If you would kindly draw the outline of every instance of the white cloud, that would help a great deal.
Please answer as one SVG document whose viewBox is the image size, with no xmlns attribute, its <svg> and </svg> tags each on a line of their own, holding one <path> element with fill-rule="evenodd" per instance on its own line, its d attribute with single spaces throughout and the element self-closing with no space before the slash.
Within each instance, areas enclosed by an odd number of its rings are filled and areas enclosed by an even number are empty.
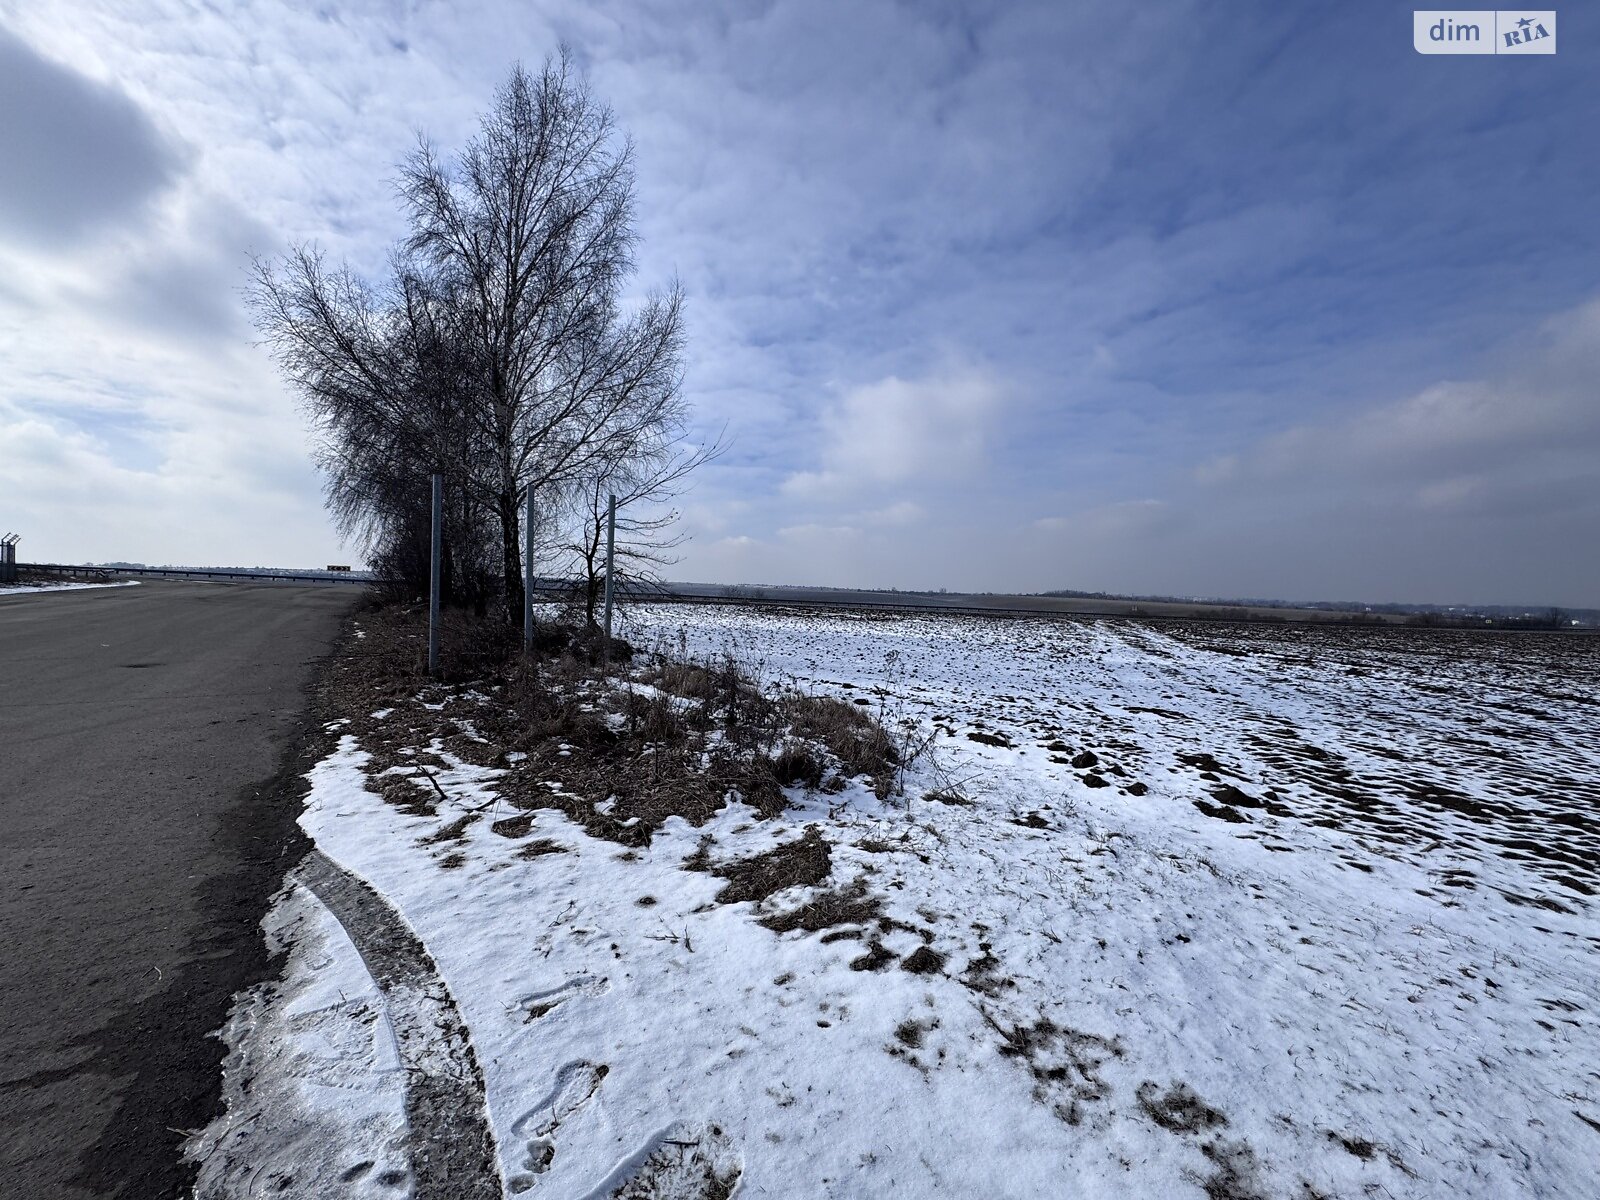
<svg viewBox="0 0 1600 1200">
<path fill-rule="evenodd" d="M 916 524 L 926 516 L 926 510 L 919 504 L 906 500 L 900 500 L 883 507 L 860 513 L 860 519 L 865 523 L 877 526 L 900 527 Z"/>
<path fill-rule="evenodd" d="M 848 391 L 823 417 L 819 469 L 793 474 L 783 483 L 784 494 L 798 498 L 818 498 L 865 491 L 888 485 L 946 486 L 969 478 L 982 469 L 1005 400 L 1005 390 L 991 374 L 968 367 L 912 381 L 894 376 Z"/>
<path fill-rule="evenodd" d="M 1033 528 L 1049 534 L 1070 533 L 1098 537 L 1146 533 L 1171 520 L 1171 506 L 1164 500 L 1144 498 L 1116 502 L 1090 507 L 1070 515 L 1042 517 L 1032 522 Z"/>
<path fill-rule="evenodd" d="M 779 537 L 795 542 L 824 544 L 837 541 L 854 539 L 860 536 L 861 532 L 858 528 L 847 525 L 834 525 L 819 523 L 805 523 L 780 528 L 777 532 Z"/>
<path fill-rule="evenodd" d="M 1238 455 L 1228 454 L 1215 457 L 1195 467 L 1192 473 L 1196 482 L 1203 484 L 1222 483 L 1234 477 L 1239 469 Z"/>
<path fill-rule="evenodd" d="M 1237 489 L 1389 494 L 1408 505 L 1436 512 L 1493 512 L 1495 495 L 1503 494 L 1523 508 L 1542 494 L 1559 507 L 1567 490 L 1549 485 L 1577 478 L 1600 484 L 1600 403 L 1595 402 L 1594 381 L 1600 378 L 1600 303 L 1599 299 L 1553 317 L 1525 338 L 1514 339 L 1501 353 L 1497 370 L 1483 378 L 1440 381 L 1402 398 L 1363 409 L 1336 422 L 1292 427 L 1195 468 L 1194 477 L 1204 485 Z"/>
</svg>

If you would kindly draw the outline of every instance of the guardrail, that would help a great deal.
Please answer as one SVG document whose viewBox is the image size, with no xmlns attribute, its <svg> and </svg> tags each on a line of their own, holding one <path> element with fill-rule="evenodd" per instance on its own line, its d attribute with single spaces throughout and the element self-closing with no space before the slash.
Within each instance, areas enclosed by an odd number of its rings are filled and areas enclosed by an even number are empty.
<svg viewBox="0 0 1600 1200">
<path fill-rule="evenodd" d="M 38 570 L 73 575 L 134 575 L 155 577 L 248 579 L 287 582 L 311 582 L 345 584 L 369 584 L 374 581 L 366 574 L 206 568 L 170 568 L 97 566 L 78 564 L 18 563 L 18 570 Z"/>
</svg>

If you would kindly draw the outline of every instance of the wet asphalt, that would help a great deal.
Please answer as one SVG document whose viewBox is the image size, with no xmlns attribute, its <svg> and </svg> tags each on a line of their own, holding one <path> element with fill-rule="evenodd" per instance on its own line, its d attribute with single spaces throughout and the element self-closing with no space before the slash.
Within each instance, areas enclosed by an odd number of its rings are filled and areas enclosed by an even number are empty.
<svg viewBox="0 0 1600 1200">
<path fill-rule="evenodd" d="M 148 582 L 135 587 L 0 597 L 0 1196 L 10 1200 L 112 1196 L 154 1200 L 185 1194 L 192 1178 L 178 1158 L 185 1131 L 205 1124 L 216 1108 L 222 1045 L 209 1034 L 223 1024 L 233 993 L 271 973 L 258 925 L 270 897 L 307 847 L 295 824 L 309 744 L 308 688 L 358 595 L 356 587 Z"/>
</svg>

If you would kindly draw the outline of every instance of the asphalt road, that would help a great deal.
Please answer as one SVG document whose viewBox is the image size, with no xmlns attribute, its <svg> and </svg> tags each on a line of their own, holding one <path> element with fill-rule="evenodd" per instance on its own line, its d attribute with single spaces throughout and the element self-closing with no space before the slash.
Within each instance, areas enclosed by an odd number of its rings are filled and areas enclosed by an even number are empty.
<svg viewBox="0 0 1600 1200">
<path fill-rule="evenodd" d="M 181 1194 L 189 1180 L 176 1155 L 184 1130 L 205 1124 L 216 1102 L 222 1045 L 208 1034 L 223 1024 L 233 992 L 266 976 L 269 968 L 257 923 L 284 872 L 300 855 L 296 746 L 307 715 L 307 687 L 356 597 L 352 588 L 151 582 L 134 587 L 0 597 L 0 1132 L 0 1198 L 115 1196 L 153 1200 Z"/>
</svg>

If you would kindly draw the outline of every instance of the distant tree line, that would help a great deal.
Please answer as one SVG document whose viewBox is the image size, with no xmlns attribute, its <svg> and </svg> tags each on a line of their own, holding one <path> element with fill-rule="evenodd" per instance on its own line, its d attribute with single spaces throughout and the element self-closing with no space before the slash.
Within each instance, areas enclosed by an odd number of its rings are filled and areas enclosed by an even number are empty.
<svg viewBox="0 0 1600 1200">
<path fill-rule="evenodd" d="M 1465 627 L 1516 630 L 1558 630 L 1573 628 L 1579 622 L 1560 608 L 1551 607 L 1543 610 L 1518 612 L 1510 614 L 1489 610 L 1469 610 L 1462 612 L 1442 612 L 1434 610 L 1415 613 L 1407 617 L 1404 623 L 1413 626 L 1455 628 Z"/>
<path fill-rule="evenodd" d="M 1132 595 L 1056 588 L 1039 594 L 1048 597 L 1130 601 L 1171 604 L 1201 603 L 1214 607 L 1193 610 L 1195 616 L 1227 614 L 1227 619 L 1288 620 L 1272 614 L 1251 614 L 1253 609 L 1290 609 L 1338 614 L 1340 622 L 1356 624 L 1387 624 L 1385 617 L 1403 617 L 1401 624 L 1428 627 L 1490 627 L 1506 629 L 1565 629 L 1595 622 L 1600 610 L 1567 610 L 1557 607 L 1524 608 L 1500 605 L 1462 605 L 1410 604 L 1390 602 L 1369 603 L 1346 601 L 1290 601 L 1268 598 L 1248 598 L 1221 600 L 1159 595 Z"/>
<path fill-rule="evenodd" d="M 622 295 L 635 270 L 633 147 L 562 51 L 534 73 L 514 68 L 462 153 L 448 161 L 424 138 L 400 166 L 396 189 L 410 233 L 390 249 L 385 277 L 372 283 L 303 244 L 278 261 L 256 260 L 248 295 L 254 319 L 311 422 L 328 503 L 342 533 L 362 544 L 377 576 L 413 591 L 425 587 L 430 549 L 432 474 L 444 475 L 443 574 L 445 601 L 484 610 L 497 601 L 516 614 L 522 603 L 522 496 L 532 486 L 542 573 L 576 575 L 591 620 L 604 569 L 602 534 L 608 494 L 628 504 L 618 524 L 618 575 L 638 582 L 673 560 L 672 505 L 692 470 L 718 451 L 688 444 L 689 409 L 682 395 L 683 296 L 676 283 L 626 308 Z"/>
</svg>

